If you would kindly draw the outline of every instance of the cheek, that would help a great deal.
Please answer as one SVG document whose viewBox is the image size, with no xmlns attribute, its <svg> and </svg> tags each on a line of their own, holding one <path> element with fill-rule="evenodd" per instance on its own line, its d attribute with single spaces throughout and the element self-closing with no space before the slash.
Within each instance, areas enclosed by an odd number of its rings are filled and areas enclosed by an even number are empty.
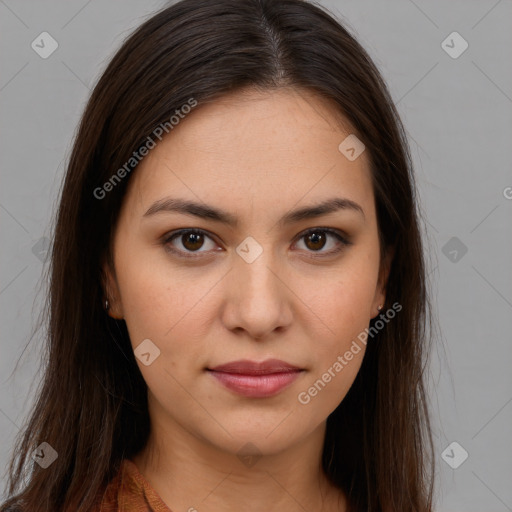
<svg viewBox="0 0 512 512">
<path fill-rule="evenodd" d="M 336 281 L 329 288 L 329 292 L 320 297 L 316 296 L 316 309 L 323 322 L 316 322 L 316 332 L 309 333 L 310 339 L 322 340 L 310 346 L 311 364 L 311 372 L 301 388 L 297 397 L 299 404 L 311 411 L 315 411 L 314 416 L 326 417 L 339 405 L 351 387 L 360 369 L 366 349 L 366 338 L 361 335 L 369 325 L 369 302 L 373 297 L 371 281 L 352 279 Z"/>
<path fill-rule="evenodd" d="M 316 281 L 317 288 L 305 287 L 301 291 L 304 302 L 308 304 L 318 317 L 314 323 L 316 332 L 309 333 L 310 339 L 321 339 L 322 343 L 315 343 L 312 355 L 313 371 L 308 383 L 311 393 L 310 397 L 321 396 L 317 401 L 323 403 L 326 408 L 335 407 L 345 395 L 352 384 L 362 363 L 366 348 L 366 333 L 372 314 L 371 308 L 375 293 L 378 273 L 378 261 L 369 254 L 352 258 L 330 275 L 325 275 Z"/>
<path fill-rule="evenodd" d="M 129 258 L 119 258 L 118 267 L 118 280 L 124 315 L 133 348 L 137 347 L 143 340 L 149 339 L 156 345 L 171 367 L 177 366 L 177 359 L 181 364 L 196 360 L 201 353 L 200 341 L 206 339 L 208 324 L 204 307 L 208 294 L 218 281 L 218 276 L 192 269 L 178 269 L 170 264 L 164 256 L 152 257 L 149 253 L 144 257 L 135 257 L 136 252 L 126 250 L 125 254 L 132 254 Z"/>
<path fill-rule="evenodd" d="M 317 327 L 317 331 L 323 330 L 334 342 L 346 341 L 368 326 L 372 313 L 371 309 L 376 290 L 378 269 L 375 264 L 363 256 L 351 258 L 338 267 L 327 272 L 319 273 L 314 280 L 301 281 L 297 294 L 315 315 L 317 319 L 314 323 Z"/>
</svg>

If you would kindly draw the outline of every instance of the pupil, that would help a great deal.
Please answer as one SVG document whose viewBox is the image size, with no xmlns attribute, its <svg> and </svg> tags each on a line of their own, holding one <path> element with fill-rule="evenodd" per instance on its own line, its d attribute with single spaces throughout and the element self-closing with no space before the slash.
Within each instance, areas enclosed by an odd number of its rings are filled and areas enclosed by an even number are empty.
<svg viewBox="0 0 512 512">
<path fill-rule="evenodd" d="M 325 241 L 325 237 L 324 235 L 320 235 L 317 233 L 313 233 L 308 236 L 309 240 L 313 242 L 314 245 L 320 243 L 320 247 L 316 246 L 311 248 L 316 249 L 321 249 L 323 246 Z"/>
<path fill-rule="evenodd" d="M 202 235 L 197 233 L 189 233 L 191 234 L 184 235 L 185 239 L 184 246 L 188 248 L 187 249 L 191 250 L 198 249 L 201 247 L 202 243 Z"/>
</svg>

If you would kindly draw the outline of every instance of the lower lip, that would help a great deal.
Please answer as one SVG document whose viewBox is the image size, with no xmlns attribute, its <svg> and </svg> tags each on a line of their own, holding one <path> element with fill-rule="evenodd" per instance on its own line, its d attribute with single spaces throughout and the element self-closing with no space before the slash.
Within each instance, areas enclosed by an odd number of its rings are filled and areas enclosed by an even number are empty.
<svg viewBox="0 0 512 512">
<path fill-rule="evenodd" d="M 210 373 L 226 387 L 232 391 L 244 396 L 261 398 L 276 395 L 290 385 L 303 371 L 298 371 L 261 375 L 257 375 L 237 374 L 221 372 L 210 370 Z"/>
</svg>

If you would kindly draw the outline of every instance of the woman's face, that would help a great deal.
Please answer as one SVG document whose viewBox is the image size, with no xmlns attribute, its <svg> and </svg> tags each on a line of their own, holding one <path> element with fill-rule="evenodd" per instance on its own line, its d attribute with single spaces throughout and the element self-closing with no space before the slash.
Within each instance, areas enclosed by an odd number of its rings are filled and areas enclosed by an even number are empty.
<svg viewBox="0 0 512 512">
<path fill-rule="evenodd" d="M 150 419 L 169 430 L 179 429 L 231 454 L 250 442 L 262 453 L 273 453 L 303 441 L 320 426 L 343 399 L 355 379 L 366 348 L 357 338 L 386 299 L 379 281 L 379 242 L 367 151 L 353 160 L 348 141 L 339 149 L 351 129 L 342 130 L 330 104 L 308 92 L 284 89 L 271 92 L 246 91 L 197 107 L 148 153 L 132 176 L 116 228 L 114 242 L 115 273 L 107 271 L 112 316 L 124 318 L 142 375 L 149 386 Z M 215 367 L 242 360 L 250 364 L 211 371 Z M 262 368 L 255 363 L 278 359 L 299 370 L 271 362 Z M 172 208 L 186 203 L 199 205 L 178 211 Z M 314 207 L 329 202 L 323 213 Z M 386 279 L 388 265 L 380 276 Z M 303 210 L 309 214 L 293 214 Z"/>
</svg>

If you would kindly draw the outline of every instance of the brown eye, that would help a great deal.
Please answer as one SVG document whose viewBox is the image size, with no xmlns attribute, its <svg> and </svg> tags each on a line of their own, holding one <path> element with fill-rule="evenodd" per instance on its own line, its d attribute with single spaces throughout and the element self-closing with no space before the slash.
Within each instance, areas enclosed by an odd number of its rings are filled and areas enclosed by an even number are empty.
<svg viewBox="0 0 512 512">
<path fill-rule="evenodd" d="M 190 257 L 201 256 L 205 253 L 210 252 L 216 245 L 212 238 L 204 232 L 200 230 L 183 229 L 173 233 L 166 237 L 162 242 L 168 251 L 172 252 L 184 257 Z M 208 247 L 208 241 L 210 241 L 210 247 Z M 206 245 L 206 250 L 199 250 L 205 248 Z"/>
<path fill-rule="evenodd" d="M 183 245 L 187 250 L 194 251 L 200 249 L 204 242 L 204 235 L 200 233 L 190 233 L 181 235 L 181 240 Z"/>
<path fill-rule="evenodd" d="M 317 251 L 323 248 L 326 242 L 327 238 L 323 232 L 319 231 L 316 231 L 305 235 L 306 242 L 306 246 L 312 250 Z"/>
<path fill-rule="evenodd" d="M 335 230 L 328 228 L 313 228 L 304 233 L 299 236 L 299 241 L 304 240 L 304 244 L 306 248 L 306 252 L 310 252 L 316 257 L 330 256 L 339 252 L 352 243 L 342 236 Z M 334 239 L 334 243 L 329 241 L 330 239 Z M 327 247 L 327 250 L 321 250 Z"/>
<path fill-rule="evenodd" d="M 215 250 L 216 244 L 210 235 L 202 230 L 196 229 L 182 229 L 169 234 L 162 241 L 166 250 L 184 258 L 188 257 L 192 258 L 205 256 Z M 352 243 L 335 230 L 328 228 L 313 228 L 301 234 L 298 238 L 300 243 L 304 240 L 305 251 L 316 257 L 331 256 L 341 251 Z M 328 250 L 323 250 L 326 246 Z M 209 241 L 210 247 L 207 246 Z M 219 247 L 218 250 L 223 251 Z"/>
</svg>

